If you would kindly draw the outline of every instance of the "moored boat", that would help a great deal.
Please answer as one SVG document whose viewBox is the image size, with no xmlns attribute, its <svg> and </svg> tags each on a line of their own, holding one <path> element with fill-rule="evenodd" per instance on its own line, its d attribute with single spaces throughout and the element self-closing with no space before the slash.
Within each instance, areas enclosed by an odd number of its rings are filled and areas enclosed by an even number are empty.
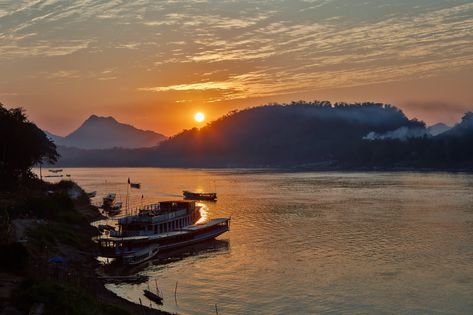
<svg viewBox="0 0 473 315">
<path fill-rule="evenodd" d="M 108 213 L 110 215 L 116 215 L 120 213 L 122 208 L 123 204 L 122 202 L 117 202 L 112 205 L 108 207 L 104 208 Z"/>
<path fill-rule="evenodd" d="M 116 200 L 116 194 L 114 193 L 109 193 L 104 197 L 103 198 L 103 208 L 108 208 L 114 205 Z"/>
<path fill-rule="evenodd" d="M 132 188 L 139 189 L 141 188 L 141 184 L 139 183 L 131 183 L 130 181 L 130 187 Z"/>
<path fill-rule="evenodd" d="M 92 198 L 96 196 L 97 192 L 95 191 L 91 191 L 93 192 L 88 192 L 86 193 L 89 198 Z"/>
<path fill-rule="evenodd" d="M 161 305 L 163 304 L 163 298 L 158 294 L 151 291 L 147 289 L 146 289 L 144 290 L 143 290 L 145 298 L 146 297 L 150 300 L 155 302 Z"/>
<path fill-rule="evenodd" d="M 120 218 L 118 221 L 118 231 L 111 230 L 109 234 L 97 238 L 101 255 L 105 257 L 120 258 L 124 264 L 132 264 L 139 259 L 141 262 L 151 258 L 155 254 L 152 250 L 157 248 L 160 251 L 177 248 L 212 239 L 224 233 L 229 230 L 230 218 L 221 218 L 213 219 L 203 224 L 196 224 L 200 218 L 200 207 L 195 204 L 195 201 L 167 201 L 147 206 L 141 210 L 139 214 Z M 129 258 L 133 256 L 136 258 Z"/>
<path fill-rule="evenodd" d="M 209 200 L 213 201 L 217 199 L 217 194 L 213 192 L 199 192 L 183 191 L 183 195 L 185 199 L 196 200 Z"/>
<path fill-rule="evenodd" d="M 154 257 L 159 251 L 159 246 L 158 244 L 154 244 L 152 245 L 146 246 L 142 248 L 138 248 L 123 256 L 122 259 L 123 263 L 129 265 L 134 265 L 139 264 Z"/>
</svg>

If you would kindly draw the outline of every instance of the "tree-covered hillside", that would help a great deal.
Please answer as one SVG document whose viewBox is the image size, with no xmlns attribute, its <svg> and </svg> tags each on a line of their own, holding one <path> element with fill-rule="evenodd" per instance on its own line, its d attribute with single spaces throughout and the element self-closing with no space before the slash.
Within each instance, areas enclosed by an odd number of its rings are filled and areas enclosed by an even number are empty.
<svg viewBox="0 0 473 315">
<path fill-rule="evenodd" d="M 436 136 L 432 136 L 425 127 L 425 123 L 406 117 L 400 110 L 393 106 L 374 103 L 352 104 L 331 104 L 327 102 L 294 102 L 290 104 L 276 104 L 263 106 L 232 112 L 200 129 L 186 130 L 168 139 L 155 148 L 137 149 L 84 150 L 60 147 L 59 151 L 62 157 L 59 163 L 64 166 L 154 166 L 177 167 L 272 167 L 326 169 L 449 169 L 473 170 L 473 113 L 467 113 L 461 122 L 449 130 Z"/>
<path fill-rule="evenodd" d="M 359 146 L 365 136 L 372 132 L 381 134 L 404 127 L 410 129 L 425 128 L 424 124 L 416 120 L 410 120 L 398 109 L 389 105 L 373 103 L 353 104 L 321 102 L 308 103 L 302 102 L 295 102 L 290 104 L 261 106 L 231 113 L 215 121 L 200 129 L 187 130 L 162 143 L 156 153 L 156 159 L 162 165 L 211 166 L 286 166 L 335 160 Z"/>
</svg>

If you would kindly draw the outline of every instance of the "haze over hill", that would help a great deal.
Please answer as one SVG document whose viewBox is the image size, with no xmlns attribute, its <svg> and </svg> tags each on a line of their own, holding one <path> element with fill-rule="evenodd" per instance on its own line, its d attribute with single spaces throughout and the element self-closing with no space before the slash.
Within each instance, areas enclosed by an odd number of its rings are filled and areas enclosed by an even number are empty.
<svg viewBox="0 0 473 315">
<path fill-rule="evenodd" d="M 170 138 L 159 146 L 156 159 L 164 165 L 213 166 L 241 166 L 245 165 L 258 166 L 286 166 L 330 162 L 353 150 L 362 142 L 364 137 L 371 133 L 382 134 L 402 128 L 409 130 L 423 130 L 426 134 L 425 123 L 415 120 L 410 120 L 400 110 L 393 106 L 375 103 L 354 104 L 322 102 L 307 103 L 302 101 L 289 104 L 278 104 L 262 106 L 234 112 L 215 121 L 200 129 L 187 130 Z M 410 137 L 409 133 L 405 136 Z"/>
<path fill-rule="evenodd" d="M 290 104 L 278 104 L 262 106 L 232 112 L 200 129 L 196 128 L 186 130 L 164 141 L 157 147 L 137 149 L 84 150 L 72 148 L 60 147 L 59 151 L 62 156 L 59 162 L 61 166 L 155 166 L 180 167 L 297 167 L 323 169 L 416 168 L 453 169 L 473 169 L 473 152 L 470 145 L 473 135 L 473 114 L 467 113 L 461 122 L 448 131 L 433 136 L 423 122 L 406 117 L 404 113 L 394 106 L 375 103 L 351 104 L 340 103 L 334 105 L 328 102 L 294 102 Z"/>
<path fill-rule="evenodd" d="M 433 136 L 436 136 L 445 132 L 453 128 L 443 123 L 437 123 L 427 128 L 428 132 Z"/>
<path fill-rule="evenodd" d="M 446 131 L 442 134 L 444 137 L 461 136 L 468 136 L 473 134 L 473 112 L 468 112 L 463 116 L 462 121 L 450 129 Z"/>
<path fill-rule="evenodd" d="M 381 135 L 403 128 L 408 132 L 398 137 L 407 138 L 427 134 L 424 123 L 409 119 L 398 109 L 393 106 L 373 103 L 357 104 L 332 104 L 328 102 L 317 102 L 311 103 L 300 102 L 287 105 L 268 105 L 232 112 L 200 129 L 186 130 L 161 143 L 160 147 L 136 150 L 126 149 L 102 150 L 83 150 L 60 147 L 61 165 L 106 166 L 147 166 L 151 165 L 172 166 L 204 166 L 208 167 L 223 166 L 266 166 L 297 165 L 332 161 L 344 152 L 351 150 L 362 142 L 364 137 L 372 133 Z"/>
<path fill-rule="evenodd" d="M 46 134 L 59 146 L 72 147 L 82 149 L 106 149 L 118 147 L 123 148 L 143 148 L 156 146 L 162 141 L 166 139 L 164 135 L 151 131 L 140 130 L 131 125 L 120 123 L 112 117 L 103 117 L 92 115 L 84 121 L 80 127 L 65 137 L 61 137 L 50 133 Z"/>
</svg>

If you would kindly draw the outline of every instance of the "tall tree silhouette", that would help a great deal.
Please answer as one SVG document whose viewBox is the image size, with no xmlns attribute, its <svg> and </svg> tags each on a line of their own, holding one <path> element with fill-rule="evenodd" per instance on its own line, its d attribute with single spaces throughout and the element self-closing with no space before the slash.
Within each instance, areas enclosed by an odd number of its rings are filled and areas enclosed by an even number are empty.
<svg viewBox="0 0 473 315">
<path fill-rule="evenodd" d="M 29 121 L 22 108 L 15 108 L 7 109 L 0 102 L 0 190 L 5 190 L 14 189 L 21 181 L 32 177 L 31 167 L 38 163 L 46 162 L 51 164 L 56 162 L 59 156 L 53 142 L 49 140 L 45 133 L 33 123 Z"/>
</svg>

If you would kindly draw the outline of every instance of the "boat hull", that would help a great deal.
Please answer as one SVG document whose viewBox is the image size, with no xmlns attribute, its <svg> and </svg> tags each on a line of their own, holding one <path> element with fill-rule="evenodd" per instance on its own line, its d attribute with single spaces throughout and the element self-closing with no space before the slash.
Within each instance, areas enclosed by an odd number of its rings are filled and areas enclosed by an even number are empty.
<svg viewBox="0 0 473 315">
<path fill-rule="evenodd" d="M 160 250 L 163 251 L 175 249 L 182 247 L 188 246 L 201 242 L 207 241 L 215 238 L 228 231 L 230 229 L 226 228 L 220 228 L 208 233 L 194 236 L 194 238 L 189 240 L 173 243 L 169 244 L 165 244 L 160 246 Z"/>
<path fill-rule="evenodd" d="M 123 263 L 127 265 L 136 265 L 146 261 L 152 258 L 158 254 L 159 250 L 159 245 L 152 245 L 148 247 L 138 250 L 135 252 L 131 254 L 123 256 L 122 259 Z"/>
<path fill-rule="evenodd" d="M 121 258 L 124 264 L 138 264 L 151 258 L 157 254 L 157 252 L 150 253 L 149 248 L 158 248 L 160 252 L 179 248 L 210 240 L 215 238 L 228 231 L 230 227 L 230 218 L 214 219 L 205 224 L 196 225 L 192 225 L 177 231 L 149 236 L 127 237 L 114 237 L 99 239 L 100 249 L 102 257 Z"/>
<path fill-rule="evenodd" d="M 202 200 L 215 201 L 217 198 L 217 194 L 215 193 L 196 193 L 187 191 L 183 191 L 183 195 L 185 199 L 194 200 Z"/>
</svg>

